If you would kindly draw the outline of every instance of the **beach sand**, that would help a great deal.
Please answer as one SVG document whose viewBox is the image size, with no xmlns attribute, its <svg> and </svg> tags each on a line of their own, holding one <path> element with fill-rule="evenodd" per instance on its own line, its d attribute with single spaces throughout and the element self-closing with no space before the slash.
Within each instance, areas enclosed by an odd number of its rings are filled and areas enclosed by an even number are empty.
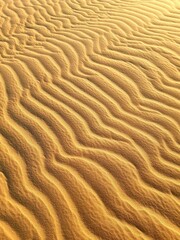
<svg viewBox="0 0 180 240">
<path fill-rule="evenodd" d="M 180 240 L 180 234 L 180 166 L 180 52 L 180 0 L 0 0 L 0 240 Z"/>
</svg>

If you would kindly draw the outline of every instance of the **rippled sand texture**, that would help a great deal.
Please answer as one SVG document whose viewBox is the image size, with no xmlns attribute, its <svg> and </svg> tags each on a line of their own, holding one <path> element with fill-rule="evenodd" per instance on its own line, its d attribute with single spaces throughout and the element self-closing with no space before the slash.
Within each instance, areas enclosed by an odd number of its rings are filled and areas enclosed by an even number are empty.
<svg viewBox="0 0 180 240">
<path fill-rule="evenodd" d="M 180 27 L 180 0 L 174 0 L 0 0 L 0 207 L 0 240 L 151 240 L 179 240 L 180 212 L 180 132 Z"/>
</svg>

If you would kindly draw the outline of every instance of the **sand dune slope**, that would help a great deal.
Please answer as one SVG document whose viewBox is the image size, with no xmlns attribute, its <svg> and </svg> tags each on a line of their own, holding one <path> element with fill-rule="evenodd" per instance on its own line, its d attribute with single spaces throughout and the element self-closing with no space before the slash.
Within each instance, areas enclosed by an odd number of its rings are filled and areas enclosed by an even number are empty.
<svg viewBox="0 0 180 240">
<path fill-rule="evenodd" d="M 180 51 L 180 0 L 32 0 L 0 0 L 0 240 L 153 240 L 180 240 L 180 213 Z"/>
</svg>

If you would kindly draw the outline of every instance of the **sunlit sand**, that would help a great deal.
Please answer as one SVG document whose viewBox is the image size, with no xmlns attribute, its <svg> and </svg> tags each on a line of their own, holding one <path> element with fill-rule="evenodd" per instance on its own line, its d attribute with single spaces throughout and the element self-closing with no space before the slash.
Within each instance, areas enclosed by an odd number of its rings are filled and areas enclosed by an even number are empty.
<svg viewBox="0 0 180 240">
<path fill-rule="evenodd" d="M 180 0 L 25 0 L 0 0 L 0 240 L 179 240 L 180 212 L 180 167 L 180 44 Z"/>
</svg>

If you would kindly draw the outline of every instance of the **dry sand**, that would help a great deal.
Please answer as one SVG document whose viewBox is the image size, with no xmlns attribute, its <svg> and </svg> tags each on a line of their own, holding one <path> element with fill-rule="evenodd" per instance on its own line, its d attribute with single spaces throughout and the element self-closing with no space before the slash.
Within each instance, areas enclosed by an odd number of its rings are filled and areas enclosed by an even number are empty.
<svg viewBox="0 0 180 240">
<path fill-rule="evenodd" d="M 180 126 L 180 0 L 0 0 L 0 240 L 151 240 L 179 240 L 180 212 Z"/>
</svg>

